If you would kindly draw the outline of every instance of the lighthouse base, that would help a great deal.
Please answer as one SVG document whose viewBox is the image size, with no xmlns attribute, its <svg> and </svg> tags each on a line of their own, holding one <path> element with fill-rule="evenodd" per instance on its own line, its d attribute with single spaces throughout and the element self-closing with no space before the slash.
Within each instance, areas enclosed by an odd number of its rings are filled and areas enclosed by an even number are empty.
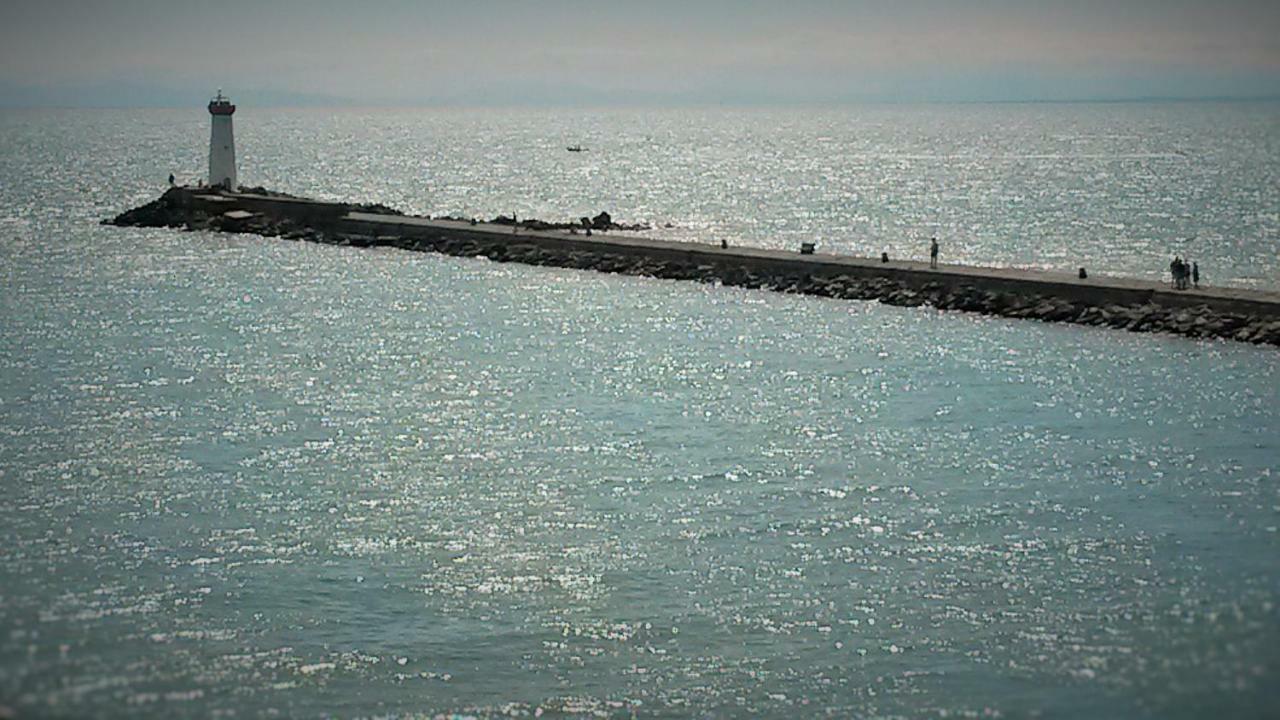
<svg viewBox="0 0 1280 720">
<path fill-rule="evenodd" d="M 236 158 L 232 115 L 212 115 L 209 157 L 209 185 L 235 191 L 238 187 L 236 172 Z"/>
</svg>

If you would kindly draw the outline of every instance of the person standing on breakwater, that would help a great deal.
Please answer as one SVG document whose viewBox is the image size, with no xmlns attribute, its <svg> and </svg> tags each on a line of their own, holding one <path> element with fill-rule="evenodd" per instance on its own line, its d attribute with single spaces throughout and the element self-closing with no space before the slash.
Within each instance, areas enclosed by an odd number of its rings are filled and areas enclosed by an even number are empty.
<svg viewBox="0 0 1280 720">
<path fill-rule="evenodd" d="M 936 269 L 938 266 L 939 245 L 936 237 L 932 237 L 930 245 L 930 268 Z"/>
<path fill-rule="evenodd" d="M 512 219 L 512 231 L 514 235 L 518 232 L 518 219 L 516 213 L 513 212 Z"/>
<path fill-rule="evenodd" d="M 1194 288 L 1198 289 L 1199 285 L 1199 278 L 1200 278 L 1198 266 L 1198 262 L 1193 262 L 1192 265 L 1191 275 L 1193 286 Z"/>
</svg>

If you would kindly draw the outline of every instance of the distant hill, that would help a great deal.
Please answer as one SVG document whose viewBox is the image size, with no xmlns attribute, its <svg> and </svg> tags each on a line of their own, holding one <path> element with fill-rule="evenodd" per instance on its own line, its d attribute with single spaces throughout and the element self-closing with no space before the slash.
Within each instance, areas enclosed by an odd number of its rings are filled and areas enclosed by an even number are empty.
<svg viewBox="0 0 1280 720">
<path fill-rule="evenodd" d="M 0 107 L 188 107 L 204 105 L 216 91 L 217 87 L 186 89 L 177 89 L 129 83 L 43 87 L 0 83 Z M 223 90 L 238 103 L 260 107 L 337 107 L 358 105 L 357 101 L 337 96 L 227 87 Z"/>
</svg>

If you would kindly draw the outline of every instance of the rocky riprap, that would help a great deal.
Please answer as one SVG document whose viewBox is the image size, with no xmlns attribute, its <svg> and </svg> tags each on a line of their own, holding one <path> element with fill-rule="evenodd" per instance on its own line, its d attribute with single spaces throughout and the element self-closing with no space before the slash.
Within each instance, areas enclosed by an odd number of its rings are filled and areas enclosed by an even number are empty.
<svg viewBox="0 0 1280 720">
<path fill-rule="evenodd" d="M 109 220 L 103 220 L 102 224 L 139 227 L 189 227 L 194 214 L 181 204 L 182 194 L 171 189 L 155 200 L 133 209 L 124 212 Z M 202 213 L 200 220 L 209 220 L 208 216 Z"/>
<path fill-rule="evenodd" d="M 288 219 L 275 219 L 260 215 L 248 220 L 237 220 L 229 218 L 222 214 L 209 214 L 191 203 L 192 190 L 178 187 L 169 189 L 157 199 L 137 208 L 126 211 L 109 220 L 104 220 L 103 224 L 119 226 L 148 227 L 171 227 L 192 230 L 209 230 L 253 233 L 274 236 L 282 235 L 281 229 L 300 230 L 301 226 Z M 403 216 L 404 212 L 379 204 L 344 204 L 339 206 L 342 212 L 359 212 L 397 216 Z M 257 188 L 241 187 L 242 192 L 270 198 L 303 199 L 284 193 Z"/>
<path fill-rule="evenodd" d="M 229 219 L 221 215 L 207 214 L 190 203 L 192 190 L 178 186 L 167 191 L 159 198 L 142 206 L 125 212 L 102 223 L 119 226 L 154 227 L 176 227 L 191 230 L 215 230 L 245 232 L 274 236 L 305 230 L 288 219 L 259 217 L 246 221 Z M 593 217 L 583 217 L 575 222 L 550 222 L 537 219 L 518 220 L 518 227 L 533 231 L 584 231 L 590 229 L 597 231 L 650 231 L 651 226 L 643 223 L 629 224 L 615 222 L 608 212 L 602 212 Z M 381 204 L 340 204 L 342 212 L 358 212 L 397 216 L 405 216 L 403 212 Z M 241 187 L 239 192 L 264 197 L 304 200 L 296 196 L 259 187 Z M 515 221 L 511 216 L 499 215 L 486 223 L 510 227 Z M 478 219 L 452 216 L 443 216 L 436 219 L 478 224 Z"/>
<path fill-rule="evenodd" d="M 931 282 L 916 287 L 887 277 L 821 276 L 790 273 L 761 273 L 726 259 L 715 264 L 673 261 L 601 250 L 556 250 L 516 236 L 489 241 L 441 234 L 435 237 L 370 236 L 308 226 L 287 218 L 274 218 L 259 214 L 240 219 L 206 213 L 187 202 L 188 193 L 175 188 L 154 201 L 103 223 L 125 226 L 163 227 L 248 233 L 285 239 L 355 247 L 390 247 L 414 251 L 427 251 L 462 257 L 483 257 L 496 262 L 509 262 L 681 280 L 853 300 L 875 300 L 889 305 L 909 307 L 925 306 L 1013 318 L 1071 323 L 1141 332 L 1166 332 L 1193 338 L 1216 338 L 1280 346 L 1280 318 L 1219 312 L 1208 306 L 1176 308 L 1149 303 L 1141 305 L 1104 305 L 1076 302 L 1053 296 L 988 290 L 969 284 L 947 285 Z M 615 225 L 606 212 L 586 222 L 553 224 L 532 220 L 519 223 L 529 229 L 635 229 L 647 226 Z M 342 205 L 343 210 L 399 215 L 403 213 L 380 205 Z M 499 216 L 493 223 L 511 225 L 511 219 Z"/>
<path fill-rule="evenodd" d="M 486 222 L 489 224 L 505 226 L 516 224 L 521 228 L 534 231 L 585 231 L 589 229 L 597 231 L 644 231 L 652 229 L 650 225 L 642 223 L 633 224 L 615 223 L 608 212 L 602 212 L 593 217 L 583 217 L 577 222 L 549 222 L 536 219 L 521 220 L 504 215 L 499 215 Z M 435 219 L 475 223 L 479 222 L 474 218 L 468 218 L 453 216 L 443 216 Z"/>
<path fill-rule="evenodd" d="M 734 266 L 673 262 L 608 252 L 556 251 L 530 244 L 508 243 L 484 243 L 454 238 L 424 239 L 383 236 L 373 238 L 348 236 L 322 240 L 358 246 L 386 246 L 466 257 L 484 257 L 494 261 L 582 269 L 603 272 L 720 284 L 730 286 L 853 300 L 875 300 L 888 305 L 908 307 L 930 306 L 935 308 L 1051 322 L 1065 322 L 1141 332 L 1167 332 L 1194 338 L 1219 338 L 1280 346 L 1280 320 L 1221 313 L 1204 305 L 1184 310 L 1152 304 L 1096 306 L 1053 297 L 992 291 L 965 285 L 950 287 L 931 282 L 917 289 L 887 278 L 863 278 L 847 275 L 816 277 L 811 275 L 763 274 Z"/>
</svg>

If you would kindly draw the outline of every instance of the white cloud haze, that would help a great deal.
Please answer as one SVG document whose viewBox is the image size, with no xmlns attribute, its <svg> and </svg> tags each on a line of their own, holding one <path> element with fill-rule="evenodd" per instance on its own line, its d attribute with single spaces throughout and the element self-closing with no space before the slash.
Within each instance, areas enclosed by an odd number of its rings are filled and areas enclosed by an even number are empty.
<svg viewBox="0 0 1280 720">
<path fill-rule="evenodd" d="M 367 104 L 761 103 L 878 100 L 1015 100 L 1146 97 L 1255 96 L 1280 94 L 1280 2 L 1222 0 L 938 1 L 646 2 L 448 2 L 263 0 L 82 2 L 10 0 L 0 12 L 0 82 L 10 102 L 161 104 L 202 97 L 217 85 L 281 102 L 338 100 Z"/>
</svg>

